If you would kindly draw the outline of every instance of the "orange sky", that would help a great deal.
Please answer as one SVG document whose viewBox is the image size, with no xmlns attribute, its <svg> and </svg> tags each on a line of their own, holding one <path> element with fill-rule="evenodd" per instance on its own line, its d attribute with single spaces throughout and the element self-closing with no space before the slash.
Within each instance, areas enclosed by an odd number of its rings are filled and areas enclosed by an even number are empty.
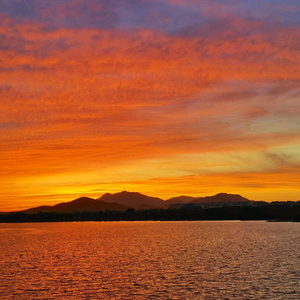
<svg viewBox="0 0 300 300">
<path fill-rule="evenodd" d="M 44 204 L 53 204 L 83 196 L 98 197 L 106 192 L 136 191 L 165 199 L 177 195 L 205 196 L 220 192 L 237 193 L 254 200 L 300 200 L 300 3 L 292 0 L 285 1 L 277 0 L 271 5 L 270 1 L 226 1 L 226 6 L 219 1 L 190 0 L 170 1 L 126 1 L 64 0 L 52 2 L 43 0 L 25 1 L 11 0 L 0 4 L 0 198 L 0 211 L 16 210 Z"/>
</svg>

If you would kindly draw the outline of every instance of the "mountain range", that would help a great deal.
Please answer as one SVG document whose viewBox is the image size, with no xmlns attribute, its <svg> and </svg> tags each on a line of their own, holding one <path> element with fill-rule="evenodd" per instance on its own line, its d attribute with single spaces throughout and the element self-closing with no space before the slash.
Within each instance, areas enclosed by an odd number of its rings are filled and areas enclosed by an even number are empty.
<svg viewBox="0 0 300 300">
<path fill-rule="evenodd" d="M 221 203 L 236 202 L 246 202 L 250 201 L 250 200 L 239 195 L 235 194 L 232 194 L 220 193 L 213 196 L 202 197 L 194 199 L 195 200 L 190 201 L 190 203 L 200 204 L 207 203 L 218 203 L 223 202 Z"/>
<path fill-rule="evenodd" d="M 201 197 L 194 197 L 184 196 L 174 197 L 165 201 L 156 197 L 152 197 L 135 192 L 130 192 L 124 191 L 122 192 L 113 194 L 107 193 L 96 199 L 86 197 L 82 197 L 69 202 L 57 204 L 53 206 L 41 206 L 24 210 L 21 212 L 32 214 L 40 212 L 61 212 L 68 213 L 78 211 L 78 212 L 89 211 L 95 211 L 116 210 L 120 211 L 132 208 L 137 210 L 152 209 L 160 208 L 165 209 L 172 207 L 177 204 L 181 205 L 189 203 L 194 204 L 214 203 L 243 202 L 249 202 L 250 200 L 239 195 L 223 193 L 220 193 L 213 196 Z"/>
<path fill-rule="evenodd" d="M 82 197 L 77 199 L 70 202 L 62 203 L 52 206 L 41 206 L 22 211 L 23 212 L 32 214 L 40 212 L 50 212 L 69 213 L 77 211 L 79 212 L 88 211 L 96 211 L 115 210 L 119 211 L 128 209 L 128 207 L 117 203 L 109 203 L 101 201 L 86 197 Z"/>
<path fill-rule="evenodd" d="M 107 193 L 102 196 L 96 200 L 98 200 L 103 201 L 109 203 L 116 203 L 124 205 L 131 208 L 137 209 L 141 206 L 148 206 L 152 208 L 161 208 L 165 203 L 165 201 L 159 198 L 155 197 L 151 197 L 135 192 L 128 192 L 124 191 L 122 192 L 113 194 Z"/>
</svg>

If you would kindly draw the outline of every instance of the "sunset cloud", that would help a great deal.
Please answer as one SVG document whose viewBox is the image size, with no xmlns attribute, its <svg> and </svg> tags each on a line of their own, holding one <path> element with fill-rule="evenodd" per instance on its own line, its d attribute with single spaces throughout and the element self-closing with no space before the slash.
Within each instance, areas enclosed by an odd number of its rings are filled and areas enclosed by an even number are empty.
<svg viewBox="0 0 300 300">
<path fill-rule="evenodd" d="M 1 181 L 0 208 L 32 206 L 39 203 L 54 202 L 99 190 L 104 191 L 137 190 L 164 197 L 185 193 L 190 195 L 218 192 L 222 189 L 247 193 L 262 200 L 265 192 L 269 201 L 280 195 L 300 199 L 300 190 L 295 185 L 299 172 L 296 149 L 300 144 L 300 24 L 300 6 L 298 1 L 237 1 L 177 0 L 159 1 L 31 0 L 11 0 L 0 2 L 0 147 Z M 235 160 L 233 169 L 223 161 L 232 155 L 253 157 L 247 168 L 241 160 Z M 201 186 L 197 181 L 203 168 L 206 174 Z M 173 192 L 168 186 L 168 178 L 176 182 Z M 222 162 L 220 167 L 211 167 L 214 161 Z M 59 180 L 66 188 L 59 187 Z"/>
</svg>

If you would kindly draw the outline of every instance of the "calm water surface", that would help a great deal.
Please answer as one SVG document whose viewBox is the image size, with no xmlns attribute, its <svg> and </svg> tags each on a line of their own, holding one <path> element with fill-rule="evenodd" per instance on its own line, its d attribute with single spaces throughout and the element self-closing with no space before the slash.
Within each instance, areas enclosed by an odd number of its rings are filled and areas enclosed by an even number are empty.
<svg viewBox="0 0 300 300">
<path fill-rule="evenodd" d="M 112 222 L 100 223 L 88 222 L 82 223 L 9 224 L 0 224 L 0 299 L 26 300 L 31 299 L 214 299 L 300 299 L 300 223 L 234 222 Z"/>
</svg>

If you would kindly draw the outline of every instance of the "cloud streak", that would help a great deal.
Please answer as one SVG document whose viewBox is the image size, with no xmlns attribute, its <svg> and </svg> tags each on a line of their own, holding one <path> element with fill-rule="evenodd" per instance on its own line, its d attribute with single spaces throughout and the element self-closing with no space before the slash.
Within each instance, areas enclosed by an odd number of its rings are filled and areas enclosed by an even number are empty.
<svg viewBox="0 0 300 300">
<path fill-rule="evenodd" d="M 209 193 L 228 187 L 241 192 L 251 186 L 255 197 L 262 199 L 264 191 L 270 199 L 278 192 L 277 175 L 284 169 L 282 184 L 281 199 L 285 193 L 295 198 L 300 192 L 289 180 L 294 183 L 298 169 L 284 161 L 300 144 L 299 106 L 300 58 L 300 7 L 297 1 L 235 1 L 178 0 L 158 1 L 127 1 L 63 0 L 57 1 L 35 0 L 28 1 L 14 0 L 0 2 L 0 106 L 0 147 L 1 177 L 3 194 L 0 198 L 0 207 L 7 207 L 5 199 L 9 199 L 14 206 L 22 205 L 20 198 L 32 199 L 26 205 L 37 203 L 39 198 L 54 201 L 58 177 L 69 186 L 62 189 L 60 199 L 95 190 L 118 191 L 126 185 L 147 192 L 154 188 L 152 182 L 160 182 L 156 195 L 197 194 L 197 189 Z M 205 167 L 205 172 L 212 172 L 200 187 L 197 181 L 198 172 L 206 162 L 200 159 L 195 160 L 195 155 L 207 156 L 207 163 L 223 160 L 229 153 L 242 156 L 250 151 L 248 155 L 262 158 L 252 160 L 247 169 L 241 161 L 234 161 L 234 174 L 229 172 L 230 166 Z M 176 193 L 167 188 L 167 178 L 176 178 Z M 229 183 L 236 180 L 239 172 L 245 177 L 238 187 Z M 70 185 L 84 181 L 83 187 L 70 189 Z M 186 167 L 181 164 L 184 155 Z M 25 189 L 21 183 L 28 182 Z"/>
</svg>

